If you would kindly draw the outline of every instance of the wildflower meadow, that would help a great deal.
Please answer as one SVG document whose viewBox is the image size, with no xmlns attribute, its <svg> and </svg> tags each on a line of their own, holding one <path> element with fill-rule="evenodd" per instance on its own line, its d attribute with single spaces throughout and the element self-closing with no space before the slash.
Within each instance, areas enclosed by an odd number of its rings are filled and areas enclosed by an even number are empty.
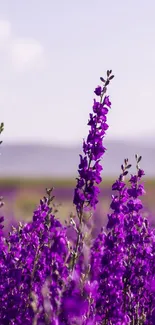
<svg viewBox="0 0 155 325">
<path fill-rule="evenodd" d="M 130 173 L 131 164 L 127 157 L 121 162 L 118 177 L 113 183 L 110 210 L 107 214 L 106 226 L 102 226 L 100 220 L 97 233 L 93 234 L 93 224 L 97 224 L 94 215 L 98 202 L 98 197 L 100 190 L 99 184 L 104 181 L 101 176 L 102 169 L 101 160 L 106 150 L 104 140 L 108 126 L 108 113 L 111 108 L 111 102 L 107 92 L 108 85 L 113 81 L 114 76 L 111 70 L 107 70 L 106 78 L 100 77 L 101 85 L 95 88 L 95 97 L 88 121 L 89 132 L 87 137 L 83 142 L 83 153 L 80 157 L 76 182 L 73 198 L 76 213 L 66 217 L 66 222 L 62 224 L 55 214 L 54 197 L 54 188 L 47 188 L 45 193 L 33 215 L 31 222 L 21 222 L 11 227 L 11 231 L 7 235 L 4 226 L 4 216 L 0 217 L 0 325 L 116 325 L 155 325 L 155 230 L 145 215 L 142 202 L 140 196 L 146 195 L 143 183 L 144 171 L 142 167 L 142 157 L 135 153 L 135 174 Z M 1 122 L 0 134 L 5 126 Z M 0 206 L 3 207 L 3 198 L 1 198 Z"/>
</svg>

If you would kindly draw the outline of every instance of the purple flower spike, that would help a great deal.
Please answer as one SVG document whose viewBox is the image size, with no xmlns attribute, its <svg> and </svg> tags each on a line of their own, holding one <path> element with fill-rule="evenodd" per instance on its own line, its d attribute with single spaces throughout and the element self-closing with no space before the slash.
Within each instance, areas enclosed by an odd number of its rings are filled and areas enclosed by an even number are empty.
<svg viewBox="0 0 155 325">
<path fill-rule="evenodd" d="M 103 144 L 103 140 L 105 135 L 108 128 L 107 119 L 106 114 L 107 116 L 108 111 L 111 106 L 111 103 L 108 96 L 103 97 L 106 91 L 106 86 L 103 87 L 99 86 L 95 90 L 95 94 L 100 97 L 100 101 L 94 100 L 93 110 L 94 114 L 90 113 L 90 118 L 88 124 L 90 127 L 89 133 L 87 139 L 83 143 L 83 148 L 84 156 L 80 155 L 79 173 L 79 177 L 77 180 L 77 185 L 75 189 L 73 201 L 77 209 L 78 215 L 82 215 L 84 209 L 88 206 L 95 209 L 96 205 L 98 201 L 97 198 L 99 191 L 96 185 L 102 181 L 100 174 L 102 167 L 100 164 L 101 159 L 106 150 Z"/>
<path fill-rule="evenodd" d="M 97 102 L 94 98 L 93 113 L 90 114 L 90 118 L 88 122 L 88 126 L 90 126 L 89 133 L 86 140 L 83 143 L 83 155 L 80 155 L 80 162 L 78 171 L 80 176 L 77 179 L 77 183 L 76 187 L 74 191 L 74 195 L 73 202 L 76 207 L 77 214 L 80 222 L 78 229 L 77 240 L 74 251 L 73 256 L 73 261 L 72 268 L 74 268 L 75 262 L 77 258 L 77 253 L 79 250 L 80 243 L 82 240 L 82 233 L 83 213 L 89 210 L 95 209 L 98 202 L 98 196 L 99 192 L 98 184 L 100 184 L 102 180 L 101 175 L 102 165 L 101 167 L 100 161 L 106 150 L 103 144 L 103 140 L 105 135 L 108 128 L 107 119 L 107 115 L 108 111 L 111 106 L 109 99 L 105 94 L 107 89 L 106 87 L 109 83 L 109 75 L 106 81 L 102 78 L 104 85 L 103 87 L 98 86 L 95 90 L 95 94 L 101 98 Z"/>
</svg>

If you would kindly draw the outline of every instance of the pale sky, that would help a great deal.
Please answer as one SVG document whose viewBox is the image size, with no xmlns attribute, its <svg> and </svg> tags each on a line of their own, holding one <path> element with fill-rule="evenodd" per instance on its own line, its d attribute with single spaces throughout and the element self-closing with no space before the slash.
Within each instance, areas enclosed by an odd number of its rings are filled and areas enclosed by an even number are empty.
<svg viewBox="0 0 155 325">
<path fill-rule="evenodd" d="M 106 69 L 112 69 L 115 76 L 108 91 L 112 102 L 112 109 L 108 118 L 109 128 L 107 138 L 124 139 L 155 136 L 155 0 L 149 0 L 53 0 L 0 0 L 0 121 L 5 122 L 5 129 L 3 137 L 4 142 L 43 142 L 70 145 L 79 143 L 87 134 L 87 120 L 92 107 L 94 88 L 100 83 L 99 78 L 105 75 Z"/>
</svg>

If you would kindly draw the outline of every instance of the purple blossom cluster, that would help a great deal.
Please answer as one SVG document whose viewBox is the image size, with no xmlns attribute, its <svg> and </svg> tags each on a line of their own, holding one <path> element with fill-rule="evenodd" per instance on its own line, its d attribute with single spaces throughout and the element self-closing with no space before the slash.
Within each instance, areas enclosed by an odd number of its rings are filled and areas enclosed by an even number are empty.
<svg viewBox="0 0 155 325">
<path fill-rule="evenodd" d="M 113 78 L 112 71 L 108 70 L 106 79 L 100 78 L 103 86 L 97 86 L 95 93 L 98 99 L 94 100 L 93 111 L 90 115 L 88 123 L 90 129 L 87 139 L 83 143 L 83 155 L 80 155 L 79 174 L 73 200 L 76 210 L 75 216 L 70 216 L 69 222 L 64 225 L 56 218 L 53 200 L 52 189 L 46 189 L 46 194 L 35 211 L 31 222 L 14 225 L 6 238 L 3 229 L 4 217 L 0 217 L 0 325 L 7 325 L 144 325 L 155 325 L 155 232 L 143 213 L 143 205 L 140 198 L 145 192 L 144 187 L 141 182 L 144 172 L 139 165 L 141 158 L 136 154 L 136 174 L 130 175 L 128 183 L 126 179 L 131 166 L 126 158 L 121 168 L 121 174 L 112 186 L 113 195 L 110 207 L 111 211 L 107 216 L 107 226 L 100 229 L 95 239 L 93 235 L 92 214 L 98 201 L 99 185 L 102 181 L 101 174 L 102 169 L 101 159 L 106 150 L 103 144 L 105 133 L 108 128 L 107 119 L 108 111 L 111 107 L 111 103 L 106 93 L 108 85 Z M 3 129 L 3 124 L 0 125 L 0 134 Z M 4 205 L 1 198 L 0 206 Z"/>
</svg>

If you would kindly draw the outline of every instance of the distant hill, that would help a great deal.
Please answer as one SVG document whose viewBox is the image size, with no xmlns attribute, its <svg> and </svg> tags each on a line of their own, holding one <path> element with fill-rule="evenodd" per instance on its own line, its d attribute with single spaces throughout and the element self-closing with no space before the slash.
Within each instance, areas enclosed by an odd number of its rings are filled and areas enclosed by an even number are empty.
<svg viewBox="0 0 155 325">
<path fill-rule="evenodd" d="M 26 177 L 56 177 L 54 178 L 63 177 L 72 177 L 77 175 L 77 168 L 79 161 L 79 154 L 81 151 L 81 147 L 61 147 L 50 145 L 26 144 L 2 144 L 0 148 L 1 155 L 0 158 L 0 177 L 12 176 L 15 177 L 21 176 Z M 145 171 L 147 177 L 155 177 L 155 141 L 144 142 L 138 143 L 114 141 L 105 141 L 107 151 L 102 161 L 102 164 L 104 168 L 103 172 L 106 177 L 119 175 L 120 167 L 124 159 L 128 157 L 131 163 L 133 163 L 133 167 L 135 167 L 135 162 L 134 158 L 135 152 L 143 156 L 141 164 L 142 167 Z M 135 168 L 131 169 L 134 171 Z"/>
</svg>

